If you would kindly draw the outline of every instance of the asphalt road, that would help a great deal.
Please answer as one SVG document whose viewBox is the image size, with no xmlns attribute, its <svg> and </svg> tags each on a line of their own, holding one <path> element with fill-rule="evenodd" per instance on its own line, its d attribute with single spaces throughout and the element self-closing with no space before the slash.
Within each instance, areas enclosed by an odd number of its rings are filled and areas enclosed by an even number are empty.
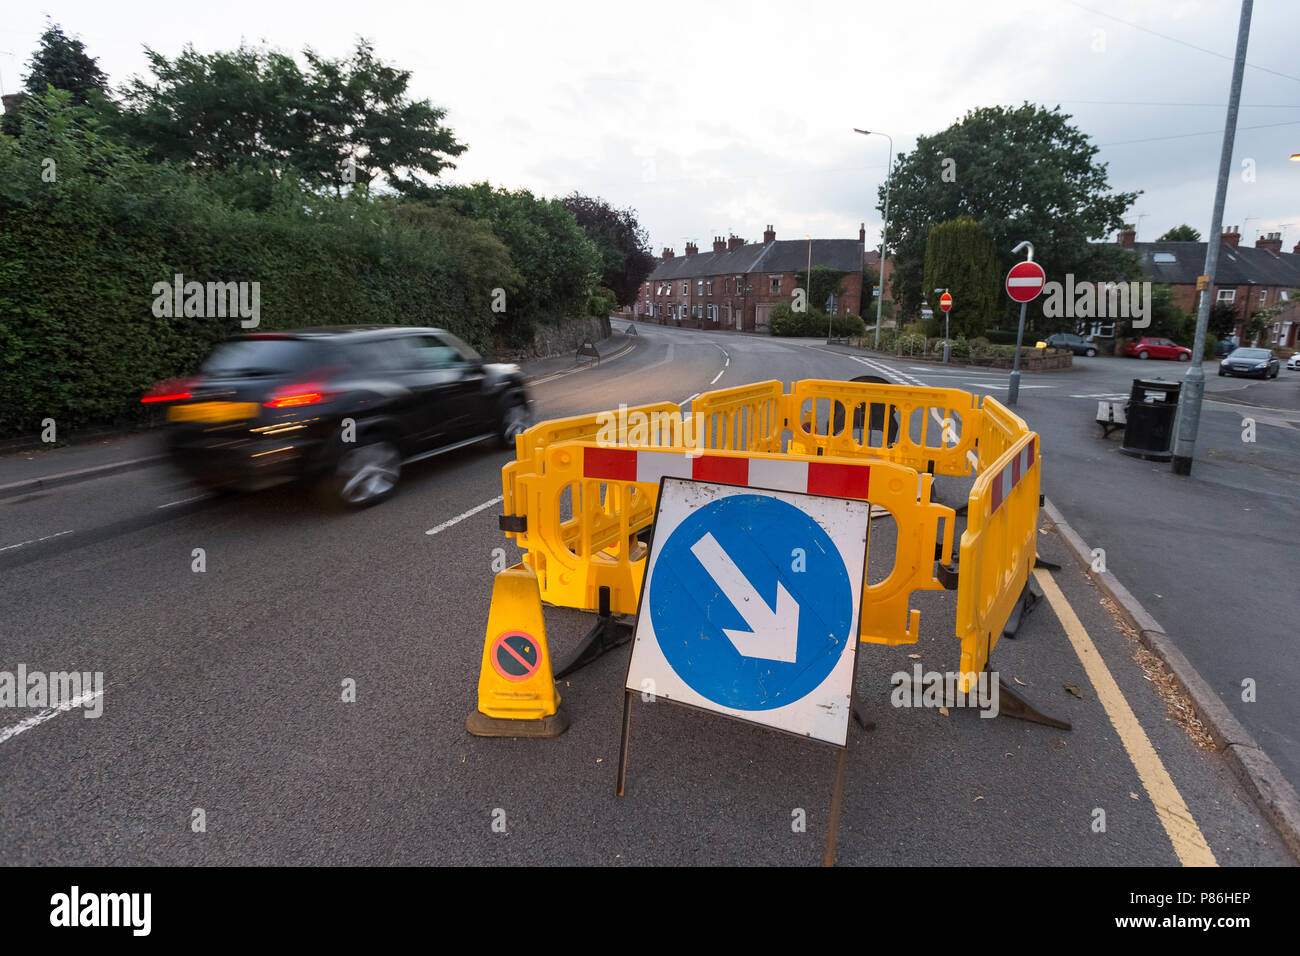
<svg viewBox="0 0 1300 956">
<path fill-rule="evenodd" d="M 626 652 L 606 656 L 561 684 L 572 728 L 557 740 L 480 739 L 468 736 L 496 548 L 518 556 L 495 527 L 504 451 L 476 446 L 411 466 L 396 498 L 376 508 L 344 515 L 324 512 L 297 488 L 243 497 L 198 498 L 163 466 L 0 500 L 0 669 L 103 671 L 103 716 L 0 709 L 0 864 L 552 864 L 815 864 L 821 857 L 834 757 L 828 748 L 664 703 L 634 706 L 628 794 L 613 797 Z M 915 665 L 951 671 L 957 660 L 951 592 L 918 593 L 922 632 L 917 646 L 860 649 L 858 705 L 875 730 L 852 730 L 838 858 L 842 864 L 1174 864 L 1190 858 L 1239 865 L 1288 863 L 1280 841 L 1217 756 L 1197 748 L 1156 695 L 1126 636 L 1046 526 L 1039 551 L 1065 566 L 1046 581 L 1059 597 L 1030 614 L 1017 640 L 1000 643 L 993 663 L 1037 708 L 1074 724 L 1071 732 L 971 712 L 889 707 L 890 674 Z M 646 327 L 629 354 L 534 388 L 542 418 L 694 395 L 704 390 L 769 379 L 848 378 L 873 371 L 863 360 L 807 343 Z M 1090 542 L 1088 515 L 1055 462 L 1086 463 L 1074 432 L 1052 437 L 1085 401 L 1026 387 L 1021 409 L 1043 431 L 1049 493 Z M 562 661 L 590 625 L 591 615 L 551 608 L 546 614 L 553 654 Z M 1099 448 L 1093 489 L 1132 469 L 1121 493 L 1154 481 L 1147 467 Z M 1112 567 L 1139 594 L 1144 545 L 1105 540 Z M 888 559 L 890 532 L 873 526 L 871 560 Z M 938 485 L 949 504 L 963 501 L 966 487 L 951 478 Z M 1080 653 L 1108 670 L 1113 687 L 1086 669 Z M 931 367 L 896 372 L 947 385 Z M 1230 645 L 1236 632 L 1205 636 L 1206 647 Z M 1059 391 L 1066 379 L 1026 378 Z M 346 681 L 355 681 L 356 702 L 341 700 Z M 1180 622 L 1152 608 L 1173 634 Z M 1106 375 L 1101 365 L 1070 377 Z M 199 547 L 207 570 L 191 570 Z M 1074 395 L 1101 389 L 1091 378 Z"/>
</svg>

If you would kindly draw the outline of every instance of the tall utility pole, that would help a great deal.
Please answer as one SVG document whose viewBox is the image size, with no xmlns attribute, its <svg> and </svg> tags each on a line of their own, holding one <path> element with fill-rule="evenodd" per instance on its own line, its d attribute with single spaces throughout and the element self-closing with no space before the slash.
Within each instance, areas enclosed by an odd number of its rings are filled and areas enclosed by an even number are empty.
<svg viewBox="0 0 1300 956">
<path fill-rule="evenodd" d="M 881 135 L 886 137 L 889 143 L 889 154 L 887 163 L 886 184 L 886 192 L 880 251 L 879 275 L 880 293 L 877 297 L 877 320 L 875 328 L 874 347 L 879 348 L 884 285 L 884 266 L 886 251 L 888 220 L 890 182 L 892 175 L 893 152 L 892 137 L 885 133 L 877 131 L 870 131 L 854 128 L 854 132 L 864 135 Z"/>
<path fill-rule="evenodd" d="M 1176 433 L 1173 448 L 1172 469 L 1175 474 L 1190 476 L 1205 385 L 1202 361 L 1221 239 L 1222 221 L 1235 138 L 1238 112 L 1253 5 L 1253 0 L 1242 0 L 1238 34 L 1220 160 L 1218 179 L 1208 239 L 1204 273 L 1208 278 L 1208 284 L 1200 296 L 1192 357 L 1180 395 Z"/>
</svg>

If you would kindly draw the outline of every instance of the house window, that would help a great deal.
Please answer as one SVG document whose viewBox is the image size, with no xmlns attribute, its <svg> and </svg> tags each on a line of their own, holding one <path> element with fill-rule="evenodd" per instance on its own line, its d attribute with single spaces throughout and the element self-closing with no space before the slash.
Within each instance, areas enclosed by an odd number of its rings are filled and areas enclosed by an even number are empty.
<svg viewBox="0 0 1300 956">
<path fill-rule="evenodd" d="M 682 295 L 689 295 L 689 280 L 682 280 Z"/>
<path fill-rule="evenodd" d="M 781 292 L 781 276 L 769 276 L 769 290 L 770 294 L 779 295 Z"/>
<path fill-rule="evenodd" d="M 713 293 L 713 284 L 711 279 L 706 281 L 706 294 L 711 296 Z"/>
<path fill-rule="evenodd" d="M 1217 295 L 1217 301 L 1230 304 L 1235 302 L 1235 289 L 1219 289 Z"/>
<path fill-rule="evenodd" d="M 1259 304 L 1262 306 L 1266 304 L 1267 290 L 1260 290 L 1259 297 Z"/>
<path fill-rule="evenodd" d="M 703 295 L 704 291 L 704 280 L 700 278 L 697 282 L 697 295 Z"/>
</svg>

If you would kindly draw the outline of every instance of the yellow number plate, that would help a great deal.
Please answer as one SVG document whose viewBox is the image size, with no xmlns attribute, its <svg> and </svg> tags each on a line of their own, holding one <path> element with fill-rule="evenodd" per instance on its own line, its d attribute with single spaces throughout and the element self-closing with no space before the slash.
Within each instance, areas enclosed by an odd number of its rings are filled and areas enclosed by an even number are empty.
<svg viewBox="0 0 1300 956">
<path fill-rule="evenodd" d="M 175 421 L 223 422 L 257 418 L 260 406 L 256 403 L 216 402 L 201 402 L 174 406 L 168 409 L 167 420 Z"/>
</svg>

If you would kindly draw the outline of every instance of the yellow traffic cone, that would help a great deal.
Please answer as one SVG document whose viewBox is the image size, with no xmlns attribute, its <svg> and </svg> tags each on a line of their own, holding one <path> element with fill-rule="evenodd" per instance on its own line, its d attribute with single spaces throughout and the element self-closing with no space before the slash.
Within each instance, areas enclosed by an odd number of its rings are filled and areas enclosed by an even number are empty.
<svg viewBox="0 0 1300 956">
<path fill-rule="evenodd" d="M 534 570 L 522 563 L 497 574 L 495 578 L 478 687 L 478 708 L 467 717 L 466 728 L 472 735 L 494 737 L 556 737 L 568 728 L 568 718 L 560 709 L 560 698 L 554 683 L 546 638 L 539 584 Z"/>
</svg>

